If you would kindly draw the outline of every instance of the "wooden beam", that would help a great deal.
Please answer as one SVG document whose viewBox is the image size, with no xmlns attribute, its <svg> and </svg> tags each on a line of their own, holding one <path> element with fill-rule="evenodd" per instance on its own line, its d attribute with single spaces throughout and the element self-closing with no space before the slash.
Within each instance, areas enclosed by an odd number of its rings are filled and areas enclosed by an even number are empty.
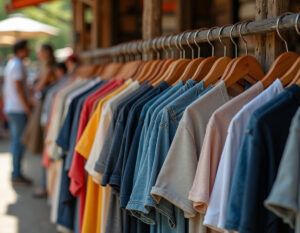
<svg viewBox="0 0 300 233">
<path fill-rule="evenodd" d="M 266 73 L 270 67 L 279 54 L 284 51 L 284 45 L 282 41 L 277 37 L 276 32 L 265 35 L 260 35 L 256 36 L 256 41 L 255 56 L 262 66 L 263 69 Z M 290 0 L 256 0 L 256 20 L 266 19 L 267 18 L 276 17 L 289 10 Z"/>
<path fill-rule="evenodd" d="M 151 39 L 157 36 L 161 35 L 161 19 L 162 13 L 161 7 L 162 1 L 160 0 L 144 0 L 143 13 L 143 22 L 142 27 L 143 27 L 142 31 L 143 37 L 144 40 Z"/>
</svg>

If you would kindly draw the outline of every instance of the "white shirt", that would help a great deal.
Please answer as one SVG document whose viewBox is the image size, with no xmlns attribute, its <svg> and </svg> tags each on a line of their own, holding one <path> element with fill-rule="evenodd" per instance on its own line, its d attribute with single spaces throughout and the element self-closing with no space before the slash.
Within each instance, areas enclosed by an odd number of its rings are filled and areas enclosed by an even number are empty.
<svg viewBox="0 0 300 233">
<path fill-rule="evenodd" d="M 135 81 L 132 83 L 126 88 L 117 95 L 112 98 L 103 104 L 101 117 L 99 122 L 97 131 L 92 148 L 90 154 L 90 155 L 86 163 L 85 168 L 88 173 L 93 176 L 93 180 L 98 183 L 100 183 L 101 175 L 97 172 L 94 169 L 95 164 L 101 152 L 102 148 L 112 115 L 112 107 L 116 105 L 119 101 L 139 87 L 139 82 Z"/>
<path fill-rule="evenodd" d="M 224 147 L 222 153 L 217 173 L 210 200 L 204 220 L 204 224 L 216 230 L 224 231 L 224 229 L 226 218 L 226 213 L 230 191 L 232 179 L 237 158 L 242 142 L 242 137 L 245 132 L 248 123 L 253 112 L 261 106 L 279 94 L 283 91 L 283 86 L 278 78 L 270 87 L 265 90 L 242 108 L 233 118 L 230 123 Z"/>
<path fill-rule="evenodd" d="M 26 71 L 21 59 L 17 57 L 15 57 L 10 60 L 5 68 L 4 75 L 4 112 L 7 113 L 25 113 L 25 109 L 18 95 L 15 82 L 18 81 L 23 81 L 24 86 L 23 87 L 25 91 L 26 79 Z"/>
</svg>

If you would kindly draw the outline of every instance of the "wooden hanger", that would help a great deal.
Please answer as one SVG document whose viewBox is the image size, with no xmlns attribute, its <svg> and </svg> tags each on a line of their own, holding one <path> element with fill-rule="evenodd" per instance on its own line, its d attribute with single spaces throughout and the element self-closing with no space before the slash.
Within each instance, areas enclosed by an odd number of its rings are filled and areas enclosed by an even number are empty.
<svg viewBox="0 0 300 233">
<path fill-rule="evenodd" d="M 286 14 L 279 16 L 276 21 L 276 30 L 277 34 L 279 37 L 284 43 L 286 51 L 277 58 L 272 65 L 270 69 L 263 79 L 262 82 L 264 87 L 266 88 L 276 80 L 276 78 L 281 78 L 293 65 L 299 57 L 298 53 L 288 51 L 288 46 L 287 42 L 282 36 L 279 31 L 279 24 L 282 17 L 286 15 Z"/>
<path fill-rule="evenodd" d="M 97 71 L 95 75 L 97 77 L 101 76 L 101 74 L 104 70 L 106 66 L 106 64 L 103 64 L 99 66 Z"/>
<path fill-rule="evenodd" d="M 141 63 L 142 64 L 138 67 L 137 71 L 134 76 L 130 77 L 134 80 L 136 80 L 138 76 L 139 76 L 142 71 L 144 66 L 145 66 L 146 63 L 145 62 Z"/>
<path fill-rule="evenodd" d="M 164 74 L 160 79 L 153 83 L 153 86 L 156 86 L 163 81 L 166 81 L 168 85 L 170 85 L 176 82 L 180 77 L 184 71 L 186 67 L 191 60 L 189 59 L 182 58 L 173 62 L 168 68 Z M 180 57 L 185 57 L 185 53 L 184 49 L 181 47 L 179 49 L 178 45 L 178 37 L 181 41 L 185 33 L 184 32 L 181 36 L 177 35 L 175 37 L 175 44 L 177 48 L 178 48 L 180 52 Z M 183 49 L 183 53 L 182 54 L 182 49 Z M 180 45 L 181 46 L 181 43 L 179 43 Z"/>
<path fill-rule="evenodd" d="M 177 61 L 173 58 L 165 60 L 164 60 L 162 64 L 157 66 L 157 68 L 153 74 L 154 75 L 152 75 L 146 80 L 149 80 L 149 84 L 151 85 L 153 84 L 163 76 L 166 71 L 174 61 Z"/>
<path fill-rule="evenodd" d="M 226 46 L 221 39 L 221 35 L 222 31 L 224 28 L 224 26 L 220 28 L 219 33 L 219 40 L 222 45 L 223 45 L 224 49 L 224 57 L 219 58 L 213 65 L 208 74 L 203 78 L 204 86 L 206 87 L 216 82 L 222 76 L 228 65 L 232 59 L 226 56 Z M 236 25 L 233 25 L 230 32 L 230 38 L 233 43 L 235 46 L 235 56 L 237 56 L 237 46 L 235 42 L 232 37 L 232 32 L 235 26 Z"/>
<path fill-rule="evenodd" d="M 295 75 L 292 81 L 288 83 L 290 84 L 287 85 L 287 87 L 293 86 L 291 85 L 296 84 L 300 87 L 300 68 Z"/>
<path fill-rule="evenodd" d="M 170 42 L 172 38 L 172 35 L 169 35 L 167 40 L 167 38 L 168 37 L 163 37 L 161 46 L 164 52 L 165 50 L 167 59 L 162 62 L 161 67 L 159 64 L 153 74 L 146 80 L 149 80 L 149 84 L 152 85 L 156 82 L 161 79 L 161 78 L 165 73 L 170 66 L 176 59 L 173 58 L 174 56 L 174 52 L 172 49 Z M 171 52 L 171 54 L 169 57 L 169 53 L 167 48 L 166 50 L 165 44 L 167 44 L 168 47 Z M 167 41 L 167 43 L 165 43 L 165 41 L 166 39 Z M 169 58 L 170 56 L 171 58 Z"/>
<path fill-rule="evenodd" d="M 156 38 L 153 40 L 153 44 L 152 48 L 155 53 L 154 53 L 152 54 L 154 57 L 154 54 L 156 55 L 156 62 L 154 62 L 147 73 L 142 79 L 141 82 L 148 81 L 149 83 L 152 82 L 153 78 L 154 80 L 156 76 L 162 68 L 165 63 L 168 60 L 161 60 L 160 57 L 159 47 L 157 47 L 157 43 L 159 42 L 160 38 Z M 165 41 L 166 38 L 164 37 L 163 41 Z"/>
<path fill-rule="evenodd" d="M 200 31 L 197 31 L 194 36 L 194 42 L 197 46 L 198 48 L 198 55 L 199 55 L 195 60 L 194 57 L 194 50 L 191 45 L 189 41 L 190 37 L 192 34 L 192 32 L 188 32 L 188 36 L 186 41 L 192 52 L 192 60 L 187 66 L 184 72 L 178 80 L 177 82 L 181 81 L 185 82 L 191 78 L 194 74 L 196 70 L 204 59 L 203 57 L 200 57 L 200 48 L 196 41 L 196 38 L 198 34 Z"/>
<path fill-rule="evenodd" d="M 300 71 L 299 69 L 298 73 L 297 73 L 295 78 L 298 80 L 294 83 L 300 87 Z"/>
<path fill-rule="evenodd" d="M 240 80 L 245 79 L 251 83 L 253 83 L 262 79 L 264 75 L 264 73 L 259 63 L 253 56 L 249 56 L 248 53 L 247 41 L 244 38 L 241 33 L 241 30 L 243 26 L 243 24 L 241 24 L 239 28 L 239 33 L 241 38 L 245 45 L 246 51 L 246 55 L 241 57 L 238 57 L 231 66 L 231 68 L 229 72 L 224 78 L 225 83 L 227 88 L 232 86 L 240 81 Z M 245 28 L 249 22 L 249 21 L 245 23 Z"/>
<path fill-rule="evenodd" d="M 122 63 L 118 63 L 114 62 L 116 63 L 111 63 L 107 65 L 101 73 L 101 78 L 105 79 L 112 78 L 117 74 L 124 64 Z"/>
<path fill-rule="evenodd" d="M 134 79 L 139 80 L 137 81 L 141 82 L 141 78 L 142 80 L 149 71 L 151 67 L 155 61 L 151 60 L 152 61 L 148 61 L 144 62 L 144 64 L 138 75 L 135 75 Z M 141 43 L 142 47 L 140 51 L 142 51 L 148 48 L 149 50 L 150 48 L 151 41 L 149 40 L 150 41 L 145 41 Z"/>
<path fill-rule="evenodd" d="M 264 73 L 258 61 L 252 56 L 246 55 L 247 56 L 240 57 L 232 66 L 231 70 L 224 80 L 226 85 L 226 87 L 230 87 L 242 79 L 245 79 L 251 83 L 261 80 L 264 76 Z"/>
<path fill-rule="evenodd" d="M 197 82 L 201 81 L 208 73 L 211 68 L 212 67 L 214 63 L 218 58 L 214 56 L 214 46 L 209 39 L 209 36 L 211 32 L 214 28 L 212 28 L 208 30 L 207 37 L 207 41 L 210 45 L 212 49 L 212 56 L 204 59 L 198 67 L 195 72 L 193 76 L 192 75 L 192 79 L 196 81 Z"/>
<path fill-rule="evenodd" d="M 137 61 L 130 61 L 124 64 L 121 69 L 115 76 L 116 80 L 124 78 L 125 79 L 131 78 L 137 71 L 139 66 L 140 66 L 143 61 L 139 61 L 141 60 Z"/>
<path fill-rule="evenodd" d="M 281 80 L 283 86 L 286 86 L 293 80 L 300 69 L 300 58 L 299 56 L 290 68 L 280 79 L 280 82 Z"/>
</svg>

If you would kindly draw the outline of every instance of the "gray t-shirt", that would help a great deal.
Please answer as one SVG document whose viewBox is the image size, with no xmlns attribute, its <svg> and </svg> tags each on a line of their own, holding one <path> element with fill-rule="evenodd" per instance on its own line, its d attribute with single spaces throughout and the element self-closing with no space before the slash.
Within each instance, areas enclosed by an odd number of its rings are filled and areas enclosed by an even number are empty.
<svg viewBox="0 0 300 233">
<path fill-rule="evenodd" d="M 279 168 L 277 176 L 274 184 L 270 194 L 264 204 L 270 210 L 277 215 L 282 218 L 284 222 L 290 225 L 290 227 L 295 229 L 295 233 L 300 233 L 300 142 L 300 108 L 299 108 L 293 119 L 290 129 L 290 131 L 284 152 Z"/>
<path fill-rule="evenodd" d="M 191 189 L 197 168 L 197 164 L 205 134 L 207 124 L 213 112 L 225 103 L 230 100 L 224 81 L 222 81 L 211 90 L 199 98 L 186 109 L 180 122 L 173 141 L 163 166 L 159 174 L 155 185 L 152 189 L 151 194 L 159 205 L 161 198 L 163 198 L 184 211 L 185 217 L 190 218 L 190 228 L 189 233 L 204 232 L 202 224 L 203 218 L 193 209 L 193 203 L 188 198 L 190 189 Z"/>
</svg>

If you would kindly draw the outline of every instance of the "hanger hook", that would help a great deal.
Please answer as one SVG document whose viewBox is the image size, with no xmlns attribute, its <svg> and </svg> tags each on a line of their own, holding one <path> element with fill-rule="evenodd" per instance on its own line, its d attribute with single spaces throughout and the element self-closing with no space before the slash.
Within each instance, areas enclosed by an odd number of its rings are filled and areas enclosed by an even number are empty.
<svg viewBox="0 0 300 233">
<path fill-rule="evenodd" d="M 166 46 L 166 42 L 165 44 L 166 38 L 167 37 L 161 37 L 160 40 L 161 41 L 160 46 L 162 50 L 162 57 L 165 52 L 167 53 Z"/>
<path fill-rule="evenodd" d="M 196 31 L 195 35 L 194 33 L 194 38 L 193 38 L 195 46 L 196 44 L 197 50 L 197 56 L 199 59 L 200 55 L 201 49 L 199 45 L 196 41 L 196 39 L 199 33 L 200 33 L 200 29 L 199 31 Z"/>
<path fill-rule="evenodd" d="M 139 43 L 140 59 L 141 60 L 143 60 L 143 43 L 142 39 Z"/>
<path fill-rule="evenodd" d="M 225 27 L 226 26 L 221 26 L 223 27 L 220 27 L 218 35 L 218 38 L 221 44 L 223 45 L 224 49 L 224 57 L 225 57 L 227 53 L 227 49 L 226 44 L 222 41 L 221 36 L 221 34 L 223 30 Z"/>
<path fill-rule="evenodd" d="M 132 43 L 129 43 L 128 46 L 130 60 L 135 60 L 134 59 L 134 55 L 132 49 Z M 133 56 L 133 59 L 132 58 Z"/>
<path fill-rule="evenodd" d="M 172 47 L 171 46 L 171 41 L 173 36 L 171 34 L 168 39 L 168 45 L 170 51 L 171 51 L 170 55 L 171 53 L 171 58 L 174 58 L 174 51 Z M 168 57 L 169 59 L 169 56 Z"/>
<path fill-rule="evenodd" d="M 237 51 L 238 47 L 237 44 L 233 38 L 232 35 L 233 30 L 236 26 L 238 24 L 234 24 L 234 26 L 233 24 L 230 30 L 230 39 L 233 44 L 234 44 L 235 54 L 235 59 L 237 57 L 238 49 Z"/>
<path fill-rule="evenodd" d="M 140 60 L 143 60 L 143 42 L 142 39 L 139 43 L 139 48 L 140 56 Z"/>
<path fill-rule="evenodd" d="M 282 18 L 287 15 L 291 14 L 292 13 L 287 13 L 285 14 L 284 14 L 280 16 L 276 19 L 276 30 L 277 34 L 279 37 L 284 43 L 286 51 L 287 52 L 289 51 L 288 47 L 288 43 L 287 42 L 280 33 L 279 26 L 279 24 Z"/>
<path fill-rule="evenodd" d="M 212 56 L 214 56 L 214 52 L 215 48 L 211 41 L 210 42 L 209 36 L 211 32 L 213 29 L 214 28 L 212 28 L 208 30 L 207 35 L 207 41 L 211 47 L 212 49 Z"/>
<path fill-rule="evenodd" d="M 130 55 L 131 60 L 135 60 L 134 52 L 133 47 L 133 43 L 129 43 L 129 47 Z"/>
<path fill-rule="evenodd" d="M 300 36 L 300 30 L 298 26 L 299 19 L 300 17 L 300 13 L 298 13 L 295 20 L 295 29 L 298 35 Z"/>
<path fill-rule="evenodd" d="M 184 32 L 180 35 L 179 40 L 179 45 L 182 51 L 183 59 L 187 58 L 186 57 L 186 52 L 182 45 L 183 38 L 186 32 Z"/>
<path fill-rule="evenodd" d="M 242 40 L 243 40 L 245 47 L 246 53 L 246 57 L 248 54 L 248 47 L 247 42 L 243 36 L 241 30 L 242 32 L 242 28 L 245 24 L 245 29 L 247 25 L 250 21 L 246 21 L 248 22 L 242 23 L 240 24 L 239 31 L 239 35 Z"/>
<path fill-rule="evenodd" d="M 182 52 L 179 46 L 178 40 L 179 36 L 179 34 L 175 35 L 175 47 L 179 50 L 180 54 L 180 58 L 182 58 Z"/>
<path fill-rule="evenodd" d="M 192 52 L 192 59 L 194 59 L 194 50 L 190 43 L 190 39 L 192 34 L 192 31 L 188 32 L 188 35 L 186 40 L 187 44 L 188 45 Z"/>
<path fill-rule="evenodd" d="M 156 57 L 157 59 L 161 59 L 159 48 L 159 46 L 160 38 L 156 38 L 156 47 L 155 45 L 156 53 Z"/>
</svg>

